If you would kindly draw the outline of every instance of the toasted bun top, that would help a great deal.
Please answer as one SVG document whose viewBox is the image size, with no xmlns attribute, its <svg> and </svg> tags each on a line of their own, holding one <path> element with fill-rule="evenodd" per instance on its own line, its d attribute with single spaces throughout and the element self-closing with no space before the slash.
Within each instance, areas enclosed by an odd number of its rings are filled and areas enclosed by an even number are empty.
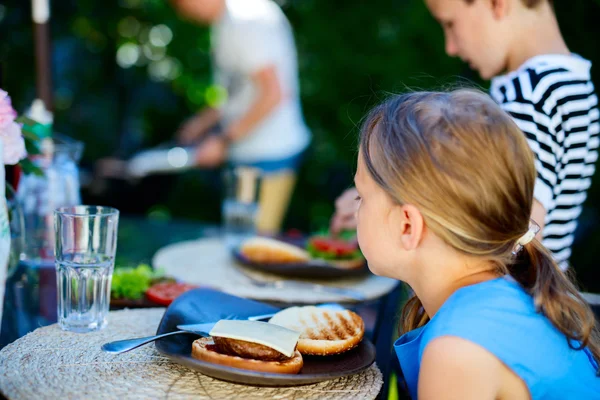
<svg viewBox="0 0 600 400">
<path fill-rule="evenodd" d="M 245 241 L 240 248 L 240 253 L 251 261 L 265 263 L 282 263 L 305 262 L 310 260 L 310 254 L 305 250 L 293 245 L 274 239 L 262 237 L 254 237 Z"/>
<path fill-rule="evenodd" d="M 332 310 L 310 306 L 303 307 L 290 307 L 279 312 L 271 318 L 269 322 L 275 324 L 283 326 L 287 328 L 301 332 L 300 339 L 322 340 L 335 341 L 346 340 L 353 337 L 358 337 L 362 338 L 364 334 L 364 322 L 360 316 L 349 310 Z"/>
</svg>

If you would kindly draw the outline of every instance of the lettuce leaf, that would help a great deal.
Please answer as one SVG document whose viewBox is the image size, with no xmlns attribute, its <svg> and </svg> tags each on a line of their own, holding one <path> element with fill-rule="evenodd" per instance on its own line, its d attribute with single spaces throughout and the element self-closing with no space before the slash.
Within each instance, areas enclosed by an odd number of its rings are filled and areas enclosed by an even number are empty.
<svg viewBox="0 0 600 400">
<path fill-rule="evenodd" d="M 142 298 L 145 292 L 154 282 L 158 278 L 162 277 L 165 273 L 161 270 L 153 270 L 148 264 L 141 264 L 134 268 L 126 267 L 116 268 L 113 274 L 111 286 L 111 297 L 120 299 L 123 298 L 134 300 Z"/>
</svg>

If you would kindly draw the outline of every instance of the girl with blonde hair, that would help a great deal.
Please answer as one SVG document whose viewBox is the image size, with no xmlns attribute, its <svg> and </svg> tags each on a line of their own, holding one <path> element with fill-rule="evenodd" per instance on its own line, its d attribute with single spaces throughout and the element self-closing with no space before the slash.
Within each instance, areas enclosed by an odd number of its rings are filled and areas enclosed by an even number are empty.
<svg viewBox="0 0 600 400">
<path fill-rule="evenodd" d="M 427 399 L 583 399 L 600 398 L 600 380 L 597 376 L 600 344 L 594 316 L 572 282 L 535 237 L 536 227 L 530 220 L 536 174 L 533 155 L 523 134 L 509 116 L 488 95 L 472 90 L 458 90 L 446 93 L 418 92 L 393 97 L 372 111 L 363 125 L 355 181 L 360 197 L 357 214 L 359 243 L 373 273 L 405 281 L 416 294 L 406 305 L 402 317 L 402 336 L 394 345 L 412 398 Z"/>
</svg>

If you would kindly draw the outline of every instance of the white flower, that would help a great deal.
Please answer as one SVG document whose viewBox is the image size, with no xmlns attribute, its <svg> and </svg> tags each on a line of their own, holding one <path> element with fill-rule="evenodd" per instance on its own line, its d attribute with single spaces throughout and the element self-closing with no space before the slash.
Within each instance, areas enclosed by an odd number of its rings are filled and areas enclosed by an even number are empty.
<svg viewBox="0 0 600 400">
<path fill-rule="evenodd" d="M 0 140 L 2 140 L 3 148 L 3 158 L 4 164 L 10 165 L 14 165 L 27 156 L 24 139 L 23 138 L 20 124 L 13 122 L 4 128 L 0 127 Z"/>
</svg>

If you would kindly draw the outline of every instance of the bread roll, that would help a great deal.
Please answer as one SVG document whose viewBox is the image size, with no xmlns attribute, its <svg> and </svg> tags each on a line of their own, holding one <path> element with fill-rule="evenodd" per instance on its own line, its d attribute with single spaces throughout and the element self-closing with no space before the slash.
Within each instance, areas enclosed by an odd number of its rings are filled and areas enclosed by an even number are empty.
<svg viewBox="0 0 600 400">
<path fill-rule="evenodd" d="M 310 306 L 303 307 L 291 307 L 278 312 L 268 322 L 301 332 L 297 347 L 298 351 L 304 355 L 318 355 L 323 356 L 339 354 L 352 349 L 360 343 L 364 335 L 364 322 L 360 316 L 350 310 L 331 310 Z"/>
<path fill-rule="evenodd" d="M 311 258 L 308 252 L 296 246 L 273 239 L 261 237 L 256 237 L 247 240 L 243 243 L 240 249 L 240 253 L 245 257 L 252 262 L 268 264 L 289 263 L 295 263 L 308 262 Z"/>
</svg>

